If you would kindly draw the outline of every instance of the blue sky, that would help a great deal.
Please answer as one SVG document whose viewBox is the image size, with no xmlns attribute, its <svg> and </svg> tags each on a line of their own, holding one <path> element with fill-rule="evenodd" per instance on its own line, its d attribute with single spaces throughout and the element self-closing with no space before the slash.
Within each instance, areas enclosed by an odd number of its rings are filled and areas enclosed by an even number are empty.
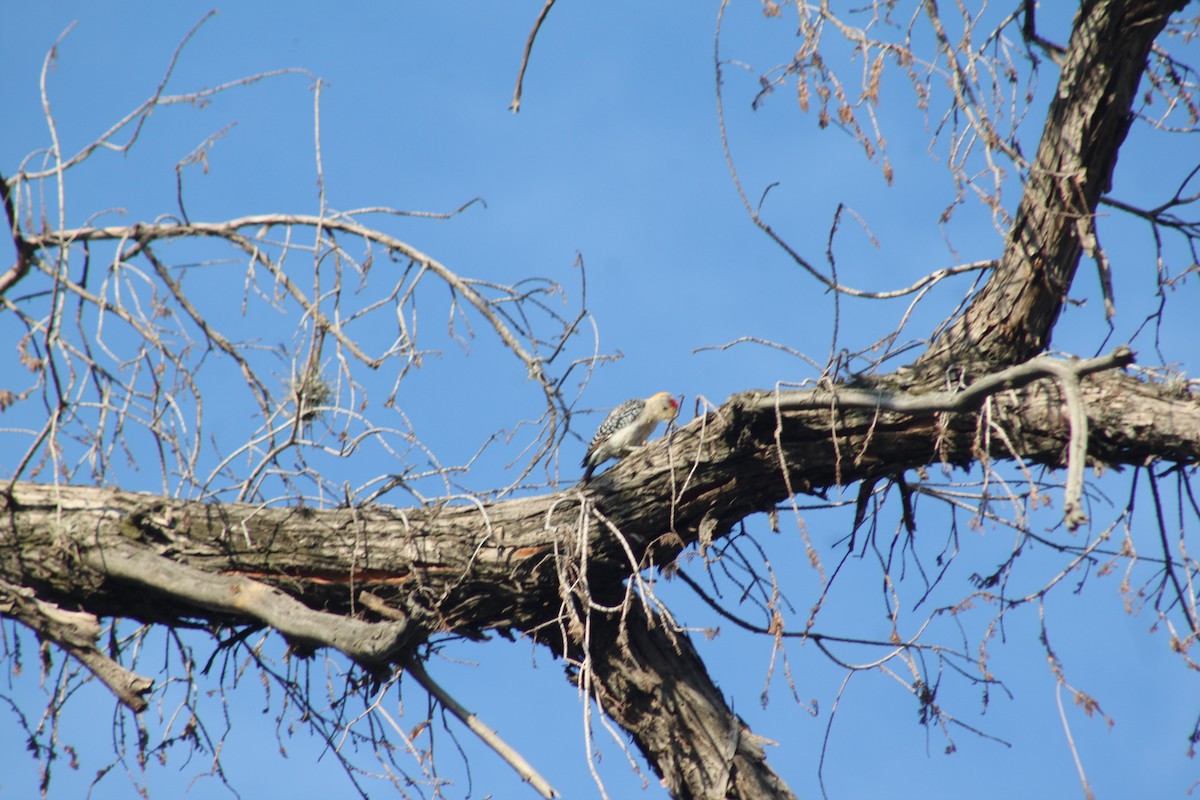
<svg viewBox="0 0 1200 800">
<path fill-rule="evenodd" d="M 321 78 L 321 142 L 328 204 L 339 209 L 379 206 L 446 212 L 478 196 L 486 200 L 451 220 L 385 219 L 377 224 L 466 276 L 505 283 L 539 275 L 563 284 L 569 315 L 579 308 L 581 255 L 601 352 L 624 355 L 596 373 L 577 407 L 592 410 L 663 389 L 719 403 L 733 392 L 816 378 L 807 363 L 767 348 L 742 344 L 724 353 L 694 350 L 748 336 L 784 343 L 823 364 L 831 350 L 832 299 L 750 224 L 729 178 L 717 126 L 712 56 L 717 4 L 666 0 L 599 4 L 559 3 L 544 25 L 530 64 L 521 114 L 507 111 L 522 47 L 540 3 L 359 4 L 332 13 L 327 5 L 255 3 L 220 9 L 184 50 L 169 88 L 180 93 L 287 66 Z M 799 796 L 818 796 L 817 768 L 831 708 L 838 703 L 822 776 L 830 798 L 1071 796 L 1080 794 L 1032 606 L 1009 618 L 988 664 L 1012 694 L 994 690 L 985 707 L 980 688 L 947 679 L 942 700 L 951 714 L 1013 747 L 952 729 L 957 752 L 945 756 L 946 738 L 917 724 L 917 702 L 887 673 L 858 672 L 837 701 L 844 673 L 810 646 L 788 650 L 798 696 L 817 713 L 794 701 L 777 665 L 765 709 L 761 701 L 772 645 L 720 623 L 677 582 L 660 584 L 659 592 L 688 626 L 721 626 L 719 637 L 696 638 L 715 678 L 757 733 L 780 744 L 768 756 Z M 822 269 L 833 212 L 843 202 L 861 216 L 880 246 L 846 218 L 834 244 L 841 280 L 865 289 L 896 289 L 932 270 L 997 255 L 1003 239 L 979 205 L 968 201 L 945 228 L 937 223 L 954 190 L 944 164 L 945 140 L 929 147 L 934 120 L 916 114 L 906 81 L 888 72 L 878 112 L 897 174 L 891 187 L 848 134 L 801 112 L 787 86 L 752 113 L 758 74 L 790 58 L 797 45 L 791 20 L 764 19 L 756 2 L 731 5 L 721 46 L 729 65 L 723 86 L 733 156 L 753 203 L 775 181 L 763 210 L 791 245 Z M 99 153 L 72 178 L 66 217 L 74 227 L 104 209 L 104 224 L 126 224 L 175 212 L 175 165 L 208 136 L 230 127 L 209 152 L 207 169 L 186 172 L 187 210 L 194 221 L 273 212 L 316 213 L 312 80 L 296 73 L 223 94 L 202 108 L 180 106 L 156 110 L 130 155 Z M 1052 642 L 1076 687 L 1098 698 L 1114 727 L 1062 700 L 1084 768 L 1100 797 L 1181 796 L 1200 776 L 1184 754 L 1197 709 L 1195 683 L 1149 612 L 1130 617 L 1122 607 L 1116 575 L 1089 577 L 1081 594 L 1060 586 L 1044 606 Z M 179 40 L 210 8 L 199 3 L 6 3 L 0 21 L 14 36 L 0 52 L 6 122 L 0 129 L 0 171 L 11 177 L 24 155 L 48 145 L 37 80 L 46 51 L 71 22 L 47 85 L 65 152 L 77 150 L 151 94 Z M 597 796 L 584 756 L 581 707 L 558 662 L 525 642 L 449 645 L 429 669 L 448 689 L 512 742 L 568 797 Z M 514 360 L 482 334 L 465 349 L 445 336 L 446 298 L 431 290 L 421 306 L 428 343 L 440 353 L 402 387 L 399 400 L 418 434 L 446 465 L 466 462 L 490 434 L 534 413 L 539 397 Z M 286 740 L 288 759 L 278 755 L 273 721 L 255 680 L 245 680 L 228 705 L 233 730 L 223 751 L 227 775 L 243 796 L 347 793 L 342 771 L 303 733 Z M 1145 227 L 1105 220 L 1101 235 L 1113 258 L 1119 316 L 1108 342 L 1093 269 L 1085 262 L 1071 295 L 1088 303 L 1067 309 L 1053 344 L 1085 356 L 1130 339 L 1157 299 Z M 842 635 L 886 636 L 888 627 L 877 562 L 848 561 L 817 627 Z M 1134 202 L 1162 201 L 1187 148 L 1136 130 L 1123 152 L 1113 192 Z M 96 747 L 81 748 L 77 773 L 57 764 L 51 797 L 76 797 L 107 757 L 112 704 L 105 692 L 87 686 L 64 722 L 63 739 L 86 740 L 101 719 Z M 796 610 L 789 622 L 799 627 L 819 591 L 794 523 L 777 536 L 751 520 Z M 838 348 L 861 349 L 893 328 L 908 302 L 842 301 Z M 1002 528 L 970 529 L 958 519 L 961 554 L 948 581 L 962 596 L 970 573 L 995 568 L 1014 538 Z M 498 760 L 452 723 L 467 755 L 476 798 L 533 796 Z M 1196 304 L 1194 280 L 1173 293 L 1158 345 L 1166 362 L 1196 364 L 1195 322 L 1176 312 Z M 229 326 L 270 343 L 292 341 L 295 318 L 240 318 L 222 278 L 202 288 Z M 803 522 L 828 569 L 838 562 L 849 522 L 843 513 L 814 511 Z M 645 792 L 617 749 L 605 743 L 600 768 L 611 797 L 665 796 L 652 780 Z M 176 796 L 202 768 L 175 755 L 144 778 L 156 796 Z M 907 328 L 923 337 L 968 289 L 961 281 L 935 289 Z M 513 451 L 494 446 L 464 482 L 477 490 L 501 485 Z M 36 721 L 40 696 L 34 647 L 26 645 L 25 670 L 9 692 Z M 356 484 L 388 470 L 385 452 L 370 450 L 338 467 Z M 234 441 L 251 422 L 247 408 L 212 405 L 221 421 L 209 433 Z M 32 793 L 37 770 L 14 759 L 0 783 L 14 797 Z M 921 541 L 942 542 L 951 522 L 933 503 L 922 503 Z M 438 731 L 442 770 L 462 787 L 465 777 L 452 743 Z M 132 797 L 134 790 L 118 769 L 100 784 L 94 797 Z M 584 445 L 570 438 L 561 451 L 561 478 L 573 481 Z M 0 705 L 0 742 L 15 755 L 24 744 Z M 1022 591 L 1054 573 L 1056 561 L 1033 558 Z M 216 780 L 190 783 L 190 798 L 230 797 Z M 118 477 L 127 488 L 156 489 L 152 468 Z M 1156 364 L 1155 340 L 1145 331 L 1133 344 L 1146 364 Z M 392 377 L 363 374 L 359 379 L 381 400 Z M 975 640 L 991 616 L 981 608 L 963 617 Z M 407 727 L 421 718 L 425 698 L 411 686 Z M 1066 19 L 1038 18 L 1044 33 L 1063 40 Z M 1026 133 L 1029 153 L 1042 123 L 1035 101 Z M 1047 65 L 1034 92 L 1048 98 L 1056 75 Z M 1121 507 L 1125 478 L 1100 484 Z M 958 645 L 955 625 L 942 620 L 939 641 Z M 573 343 L 572 358 L 591 354 L 591 338 Z M 848 661 L 871 661 L 878 650 L 847 651 Z M 598 417 L 587 416 L 578 435 L 586 439 Z"/>
</svg>

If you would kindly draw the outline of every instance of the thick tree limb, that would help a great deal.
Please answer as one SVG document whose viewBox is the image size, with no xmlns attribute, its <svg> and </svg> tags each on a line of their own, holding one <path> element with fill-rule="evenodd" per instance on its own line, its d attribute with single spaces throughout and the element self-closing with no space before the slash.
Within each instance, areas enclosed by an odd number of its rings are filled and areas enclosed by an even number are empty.
<svg viewBox="0 0 1200 800">
<path fill-rule="evenodd" d="M 481 637 L 490 629 L 525 631 L 573 659 L 584 657 L 582 632 L 552 642 L 543 631 L 563 629 L 559 560 L 578 546 L 582 503 L 598 505 L 624 541 L 593 525 L 588 533 L 587 578 L 594 592 L 609 593 L 630 574 L 630 555 L 662 565 L 703 536 L 720 537 L 747 514 L 772 508 L 789 492 L 779 464 L 786 463 L 792 485 L 820 487 L 931 463 L 969 464 L 980 457 L 979 412 L 906 413 L 872 409 L 774 408 L 764 392 L 743 394 L 616 465 L 586 488 L 483 505 L 316 510 L 231 504 L 218 506 L 93 488 L 16 483 L 6 503 L 0 579 L 92 611 L 153 621 L 193 618 L 199 612 L 263 621 L 307 642 L 327 643 L 366 661 L 396 656 L 406 631 L 338 616 L 356 612 L 358 592 L 370 591 L 402 611 L 421 631 L 446 630 Z M 689 766 L 706 749 L 722 748 L 733 781 L 769 788 L 777 779 L 680 636 L 632 615 L 626 634 L 600 611 L 592 614 L 591 664 L 606 711 L 619 720 L 668 782 L 680 780 L 679 796 L 705 796 L 687 776 L 714 777 Z M 1145 383 L 1123 374 L 1094 374 L 1079 384 L 1089 430 L 1087 457 L 1095 461 L 1140 465 L 1150 457 L 1182 463 L 1200 462 L 1200 402 L 1175 387 Z M 1063 466 L 1071 436 L 1069 410 L 1057 382 L 1045 379 L 991 396 L 986 413 L 1028 461 Z M 677 728 L 646 709 L 663 704 L 707 720 L 712 736 L 683 750 L 666 735 Z M 629 652 L 596 647 L 608 637 Z M 1012 458 L 1012 452 L 996 447 L 993 458 Z M 614 699 L 643 697 L 620 709 Z M 650 666 L 670 670 L 652 680 Z M 627 614 L 643 615 L 634 603 Z"/>
<path fill-rule="evenodd" d="M 596 678 L 596 698 L 603 711 L 629 732 L 674 798 L 716 800 L 727 798 L 795 798 L 786 785 L 766 763 L 765 740 L 755 735 L 741 718 L 729 708 L 687 636 L 669 629 L 666 620 L 648 617 L 640 603 L 633 603 L 625 615 L 592 615 L 590 630 L 590 666 Z M 689 734 L 680 738 L 681 729 Z"/>
<path fill-rule="evenodd" d="M 1000 262 L 971 304 L 917 362 L 939 371 L 947 364 L 977 362 L 994 367 L 1023 361 L 1045 350 L 1081 258 L 1094 239 L 1093 220 L 1099 199 L 1110 187 L 1118 152 L 1133 119 L 1132 107 L 1153 44 L 1171 15 L 1187 6 L 1187 0 L 1110 0 L 1081 4 L 1038 149 Z"/>
<path fill-rule="evenodd" d="M 1133 352 L 1122 345 L 1107 356 L 1073 361 L 1042 357 L 987 375 L 959 391 L 932 392 L 918 395 L 900 395 L 894 392 L 853 388 L 779 392 L 761 396 L 755 403 L 760 409 L 847 408 L 872 409 L 910 414 L 965 410 L 979 407 L 989 397 L 1001 390 L 1021 388 L 1045 376 L 1052 376 L 1057 380 L 1066 403 L 1070 425 L 1070 440 L 1066 461 L 1068 471 L 1063 504 L 1064 522 L 1072 532 L 1088 519 L 1082 510 L 1083 479 L 1087 446 L 1088 426 L 1085 406 L 1080 390 L 1080 379 L 1087 375 L 1128 365 L 1133 362 Z"/>
</svg>

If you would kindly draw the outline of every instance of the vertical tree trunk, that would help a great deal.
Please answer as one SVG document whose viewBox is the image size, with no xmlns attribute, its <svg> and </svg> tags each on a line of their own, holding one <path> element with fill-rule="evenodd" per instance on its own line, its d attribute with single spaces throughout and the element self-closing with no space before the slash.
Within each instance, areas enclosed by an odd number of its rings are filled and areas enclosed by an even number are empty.
<svg viewBox="0 0 1200 800">
<path fill-rule="evenodd" d="M 649 617 L 641 604 L 635 599 L 625 616 L 592 614 L 590 633 L 590 664 L 599 685 L 596 694 L 605 712 L 629 733 L 676 800 L 723 800 L 727 798 L 794 798 L 793 794 L 766 762 L 763 741 L 730 709 L 685 633 L 670 631 L 661 618 Z"/>
</svg>

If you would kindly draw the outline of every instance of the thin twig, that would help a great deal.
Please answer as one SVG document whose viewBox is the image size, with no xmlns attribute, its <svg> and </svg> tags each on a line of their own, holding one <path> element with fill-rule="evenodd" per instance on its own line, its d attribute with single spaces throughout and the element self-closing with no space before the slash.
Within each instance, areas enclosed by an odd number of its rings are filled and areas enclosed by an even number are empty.
<svg viewBox="0 0 1200 800">
<path fill-rule="evenodd" d="M 561 796 L 518 752 L 505 742 L 496 732 L 479 720 L 477 716 L 461 705 L 431 678 L 420 660 L 414 659 L 406 663 L 406 669 L 421 686 L 516 770 L 523 780 L 531 784 L 540 795 L 548 800 Z"/>
<path fill-rule="evenodd" d="M 539 13 L 531 30 L 524 49 L 512 101 L 509 107 L 514 114 L 519 113 L 523 87 L 523 80 L 529 61 L 534 43 L 542 24 L 557 0 L 547 0 Z"/>
</svg>

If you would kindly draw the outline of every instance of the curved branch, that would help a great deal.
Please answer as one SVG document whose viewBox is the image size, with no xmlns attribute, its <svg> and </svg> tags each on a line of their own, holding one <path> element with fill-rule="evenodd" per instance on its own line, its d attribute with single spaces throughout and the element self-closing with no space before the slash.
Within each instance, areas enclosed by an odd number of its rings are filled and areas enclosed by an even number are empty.
<svg viewBox="0 0 1200 800">
<path fill-rule="evenodd" d="M 406 669 L 423 688 L 472 731 L 483 740 L 521 775 L 540 795 L 548 800 L 561 796 L 540 773 L 535 770 L 521 754 L 505 742 L 495 731 L 485 724 L 474 714 L 460 704 L 429 676 L 420 660 L 412 660 L 406 665 Z"/>
<path fill-rule="evenodd" d="M 536 38 L 541 27 L 556 0 L 546 0 L 534 23 L 527 40 L 523 53 L 512 100 L 509 109 L 515 114 L 519 112 L 523 90 L 523 82 L 525 74 Z"/>
<path fill-rule="evenodd" d="M 140 243 L 186 237 L 207 236 L 222 238 L 234 243 L 261 261 L 257 245 L 240 232 L 247 228 L 268 228 L 276 226 L 300 226 L 344 233 L 384 247 L 414 261 L 440 278 L 457 293 L 464 297 L 489 323 L 503 342 L 523 363 L 529 376 L 538 380 L 551 392 L 540 360 L 526 349 L 490 303 L 467 281 L 440 262 L 408 244 L 378 231 L 338 217 L 295 214 L 268 214 L 247 216 L 217 223 L 160 223 L 58 230 L 28 238 L 30 245 L 38 249 L 66 246 L 78 241 L 122 241 L 132 239 Z M 305 298 L 285 273 L 273 270 L 288 289 L 309 311 L 323 329 L 329 331 L 351 352 L 371 367 L 378 367 L 382 362 L 363 353 L 355 341 L 344 335 L 341 328 Z M 127 259 L 140 250 L 140 245 L 124 255 Z"/>
<path fill-rule="evenodd" d="M 145 548 L 129 544 L 109 543 L 102 548 L 89 548 L 82 551 L 82 563 L 108 577 L 171 596 L 176 600 L 200 609 L 259 620 L 277 630 L 293 643 L 332 647 L 355 660 L 367 664 L 387 662 L 422 634 L 409 626 L 408 620 L 370 623 L 311 609 L 278 589 L 239 575 L 217 575 L 156 555 Z"/>
<path fill-rule="evenodd" d="M 1133 351 L 1123 344 L 1108 355 L 1089 359 L 1066 361 L 1049 357 L 1040 357 L 980 378 L 961 390 L 907 394 L 883 390 L 844 388 L 764 393 L 747 401 L 750 406 L 759 410 L 778 409 L 818 409 L 827 407 L 871 409 L 909 414 L 973 410 L 977 408 L 989 397 L 1000 391 L 1021 388 L 1043 378 L 1069 376 L 1076 380 L 1085 376 L 1127 366 L 1135 361 Z"/>
<path fill-rule="evenodd" d="M 0 173 L 0 196 L 16 254 L 16 259 L 12 265 L 0 275 L 0 296 L 2 296 L 28 273 L 36 257 L 37 247 L 28 241 L 20 230 L 11 193 L 19 187 L 19 182 L 11 183 Z"/>
</svg>

